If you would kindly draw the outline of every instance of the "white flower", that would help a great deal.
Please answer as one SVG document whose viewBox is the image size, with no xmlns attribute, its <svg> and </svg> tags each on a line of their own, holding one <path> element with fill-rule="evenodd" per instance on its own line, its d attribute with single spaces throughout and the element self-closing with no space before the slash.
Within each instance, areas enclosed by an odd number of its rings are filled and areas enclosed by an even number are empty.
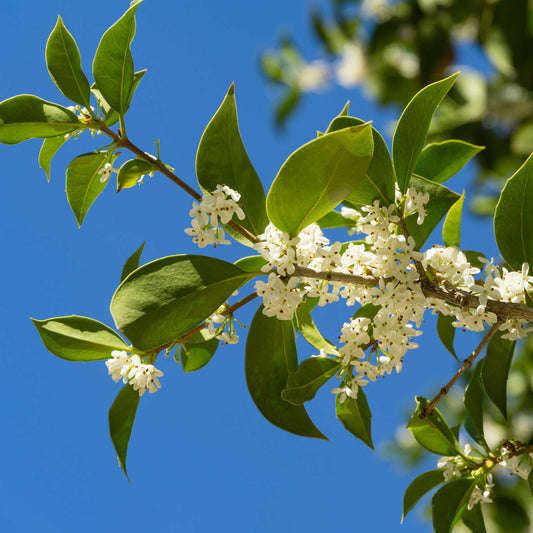
<svg viewBox="0 0 533 533">
<path fill-rule="evenodd" d="M 478 485 L 475 486 L 470 496 L 470 499 L 468 505 L 468 510 L 472 510 L 475 505 L 479 503 L 492 503 L 491 495 L 494 487 L 493 478 L 492 474 L 487 474 L 487 482 L 483 491 L 479 487 Z"/>
<path fill-rule="evenodd" d="M 505 458 L 498 464 L 503 468 L 509 470 L 510 475 L 517 475 L 523 479 L 527 480 L 532 468 L 530 461 L 526 457 L 522 457 L 519 462 L 519 457 L 515 455 L 511 457 L 507 457 L 511 454 L 508 449 L 504 447 L 501 452 L 501 456 Z"/>
<path fill-rule="evenodd" d="M 339 61 L 335 64 L 335 72 L 337 81 L 343 88 L 351 88 L 356 86 L 361 82 L 364 77 L 366 68 L 364 51 L 359 43 L 347 43 L 344 47 Z"/>
<path fill-rule="evenodd" d="M 330 74 L 328 65 L 324 61 L 316 60 L 303 66 L 296 74 L 296 84 L 299 89 L 304 92 L 320 92 L 327 84 Z"/>
<path fill-rule="evenodd" d="M 147 388 L 151 394 L 155 392 L 162 386 L 157 378 L 165 375 L 151 364 L 143 364 L 138 355 L 133 355 L 130 359 L 130 364 L 127 375 L 125 377 L 128 383 L 133 386 L 133 389 L 138 391 L 141 398 Z"/>
<path fill-rule="evenodd" d="M 235 344 L 239 342 L 239 337 L 237 334 L 228 332 L 224 332 L 219 335 L 216 336 L 216 338 L 227 344 Z"/>
<path fill-rule="evenodd" d="M 115 350 L 111 352 L 112 358 L 106 361 L 106 365 L 108 369 L 108 373 L 111 374 L 113 381 L 117 382 L 123 377 L 121 371 L 124 366 L 129 364 L 129 357 L 126 351 L 119 351 Z"/>
<path fill-rule="evenodd" d="M 295 277 L 289 279 L 286 284 L 275 274 L 271 273 L 266 284 L 260 280 L 256 282 L 254 288 L 256 289 L 258 296 L 262 297 L 264 307 L 262 312 L 267 316 L 274 316 L 280 320 L 292 320 L 295 309 L 300 303 L 305 293 L 299 290 L 298 286 L 299 280 Z"/>
<path fill-rule="evenodd" d="M 101 177 L 100 178 L 100 183 L 104 183 L 108 181 L 110 177 L 112 172 L 114 172 L 118 173 L 119 170 L 114 168 L 111 163 L 106 163 L 104 167 L 98 171 L 98 173 Z"/>
</svg>

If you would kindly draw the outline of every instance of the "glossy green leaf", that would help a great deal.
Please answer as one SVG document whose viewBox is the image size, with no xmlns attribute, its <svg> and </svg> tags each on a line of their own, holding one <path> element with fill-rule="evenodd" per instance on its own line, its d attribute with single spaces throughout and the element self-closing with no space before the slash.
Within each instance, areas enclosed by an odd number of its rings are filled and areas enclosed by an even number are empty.
<svg viewBox="0 0 533 533">
<path fill-rule="evenodd" d="M 432 502 L 433 525 L 435 533 L 450 533 L 455 524 L 459 521 L 463 512 L 467 507 L 470 495 L 474 487 L 473 480 L 462 478 L 447 483 L 437 491 L 433 497 Z"/>
<path fill-rule="evenodd" d="M 440 413 L 436 408 L 430 416 L 420 417 L 424 407 L 428 402 L 424 397 L 416 397 L 417 407 L 407 426 L 411 430 L 414 437 L 421 446 L 432 453 L 442 456 L 455 456 L 462 451 L 456 438 Z"/>
<path fill-rule="evenodd" d="M 67 141 L 64 135 L 59 137 L 52 137 L 44 139 L 43 143 L 40 150 L 38 159 L 39 165 L 44 171 L 47 177 L 47 181 L 51 180 L 50 179 L 50 170 L 51 162 L 54 156 L 62 145 Z"/>
<path fill-rule="evenodd" d="M 463 193 L 457 202 L 455 202 L 449 210 L 443 225 L 442 234 L 445 246 L 451 246 L 460 247 L 461 227 L 462 212 L 465 193 L 463 190 Z"/>
<path fill-rule="evenodd" d="M 87 127 L 81 123 L 73 112 L 66 108 L 57 104 L 43 100 L 33 95 L 19 95 L 0 102 L 0 143 L 9 144 L 15 144 L 33 138 L 42 138 L 55 137 L 66 134 Z"/>
<path fill-rule="evenodd" d="M 98 89 L 108 104 L 120 115 L 124 115 L 128 108 L 133 91 L 134 81 L 134 65 L 130 46 L 135 34 L 135 13 L 139 5 L 139 2 L 128 9 L 121 18 L 106 31 L 100 41 L 93 62 L 93 76 Z"/>
<path fill-rule="evenodd" d="M 236 261 L 234 264 L 240 268 L 248 272 L 259 272 L 263 266 L 267 264 L 267 262 L 262 256 L 257 255 L 251 256 L 244 257 Z"/>
<path fill-rule="evenodd" d="M 486 529 L 480 504 L 474 506 L 471 510 L 466 509 L 462 511 L 461 518 L 464 524 L 470 529 L 472 533 L 486 533 Z"/>
<path fill-rule="evenodd" d="M 352 318 L 354 319 L 359 318 L 368 318 L 372 320 L 376 315 L 381 308 L 381 306 L 376 306 L 371 303 L 367 303 L 359 308 L 354 314 Z"/>
<path fill-rule="evenodd" d="M 122 282 L 128 275 L 139 267 L 140 259 L 142 253 L 145 245 L 144 241 L 139 248 L 130 256 L 129 256 L 124 265 L 121 274 L 120 281 Z"/>
<path fill-rule="evenodd" d="M 406 192 L 409 186 L 411 178 L 417 164 L 424 145 L 431 121 L 438 106 L 453 85 L 459 73 L 429 85 L 418 92 L 409 103 L 403 112 L 399 120 L 393 137 L 392 152 L 398 185 L 402 192 Z"/>
<path fill-rule="evenodd" d="M 117 193 L 123 189 L 134 187 L 143 175 L 150 174 L 158 170 L 158 167 L 147 161 L 140 159 L 132 159 L 125 162 L 120 168 L 117 177 Z"/>
<path fill-rule="evenodd" d="M 130 274 L 118 287 L 111 301 L 111 313 L 119 330 L 140 350 L 151 350 L 174 340 L 186 333 L 199 324 L 214 312 L 233 292 L 254 276 L 227 262 L 206 256 L 192 255 L 177 255 L 159 259 L 144 265 Z"/>
<path fill-rule="evenodd" d="M 369 124 L 347 128 L 317 138 L 298 149 L 285 161 L 273 183 L 267 198 L 267 210 L 269 218 L 276 227 L 293 235 L 297 235 L 304 227 L 318 220 L 332 210 L 363 182 L 372 157 L 373 145 L 371 128 Z"/>
<path fill-rule="evenodd" d="M 421 248 L 442 219 L 453 205 L 460 199 L 460 195 L 452 191 L 443 185 L 437 184 L 416 176 L 413 176 L 410 183 L 416 188 L 417 192 L 422 193 L 428 192 L 431 198 L 426 206 L 427 215 L 421 225 L 417 224 L 418 215 L 415 213 L 406 218 L 406 223 L 410 234 L 415 239 L 415 243 L 418 248 Z"/>
<path fill-rule="evenodd" d="M 307 302 L 303 303 L 296 309 L 295 316 L 298 330 L 301 332 L 303 337 L 314 347 L 318 350 L 324 349 L 327 354 L 336 355 L 340 355 L 334 345 L 323 337 L 313 321 L 310 311 L 314 306 L 312 301 L 308 300 Z"/>
<path fill-rule="evenodd" d="M 314 357 L 302 361 L 295 372 L 290 372 L 288 378 L 286 388 L 281 392 L 282 399 L 295 405 L 301 405 L 305 402 L 312 400 L 315 396 L 317 391 L 332 377 L 341 369 L 341 360 L 323 357 Z"/>
<path fill-rule="evenodd" d="M 232 84 L 220 107 L 205 129 L 199 144 L 196 159 L 196 169 L 198 181 L 203 191 L 214 191 L 217 185 L 226 185 L 240 193 L 241 197 L 239 202 L 245 214 L 245 219 L 237 222 L 256 235 L 262 234 L 268 222 L 265 205 L 265 193 L 260 180 L 249 158 L 240 135 L 238 122 L 234 88 Z M 240 235 L 228 230 L 236 239 L 248 245 L 249 241 Z"/>
<path fill-rule="evenodd" d="M 65 317 L 58 317 L 42 320 L 31 319 L 38 332 L 45 347 L 53 354 L 60 358 L 72 361 L 80 361 L 84 362 L 109 359 L 113 350 L 128 350 L 128 346 L 116 332 L 104 324 L 91 318 L 79 316 L 67 316 Z"/>
<path fill-rule="evenodd" d="M 446 349 L 452 354 L 455 359 L 459 362 L 457 355 L 454 348 L 454 340 L 456 328 L 451 324 L 456 320 L 454 316 L 447 316 L 439 313 L 437 321 L 437 331 L 439 338 Z"/>
<path fill-rule="evenodd" d="M 363 205 L 372 205 L 374 200 L 379 200 L 381 204 L 388 205 L 394 202 L 395 196 L 395 179 L 394 170 L 390 153 L 386 144 L 383 138 L 378 131 L 372 128 L 373 142 L 374 146 L 372 160 L 367 170 L 364 181 L 346 198 L 346 202 L 355 207 Z M 361 119 L 341 115 L 333 120 L 328 128 L 327 133 L 331 133 L 345 128 L 365 124 Z"/>
<path fill-rule="evenodd" d="M 484 361 L 482 359 L 476 366 L 471 376 L 464 395 L 464 403 L 467 414 L 474 427 L 477 434 L 484 439 L 483 418 L 483 402 L 484 392 L 481 377 L 481 373 Z"/>
<path fill-rule="evenodd" d="M 296 370 L 298 365 L 296 345 L 291 321 L 282 321 L 264 315 L 260 306 L 251 323 L 245 350 L 245 373 L 249 392 L 255 404 L 264 417 L 274 425 L 292 433 L 303 436 L 327 439 L 314 425 L 303 406 L 296 406 L 283 400 L 281 394 L 287 383 L 289 372 Z"/>
<path fill-rule="evenodd" d="M 430 144 L 425 147 L 422 151 L 414 172 L 416 174 L 434 182 L 442 183 L 454 176 L 465 166 L 467 162 L 485 148 L 484 147 L 457 140 L 448 140 L 443 142 Z"/>
<path fill-rule="evenodd" d="M 80 54 L 76 43 L 73 37 L 64 25 L 59 15 L 54 29 L 50 35 L 47 42 L 45 55 L 48 70 L 52 79 L 60 91 L 70 100 L 86 108 L 90 108 L 90 88 L 88 80 L 82 70 Z"/>
<path fill-rule="evenodd" d="M 410 511 L 412 510 L 421 498 L 433 489 L 444 482 L 443 469 L 438 469 L 425 472 L 414 479 L 409 485 L 404 493 L 403 502 L 403 511 L 402 522 Z"/>
<path fill-rule="evenodd" d="M 354 220 L 351 220 L 345 217 L 339 212 L 333 210 L 328 213 L 319 219 L 317 222 L 321 229 L 342 228 L 349 227 L 353 227 L 355 224 Z"/>
<path fill-rule="evenodd" d="M 202 342 L 187 342 L 181 345 L 180 355 L 183 371 L 186 373 L 196 371 L 207 365 L 212 358 L 218 347 L 219 341 L 215 338 L 211 338 Z"/>
<path fill-rule="evenodd" d="M 489 398 L 500 411 L 507 421 L 507 382 L 515 346 L 517 342 L 512 342 L 501 337 L 502 333 L 498 332 L 491 339 L 487 347 L 487 351 L 481 375 L 482 381 L 486 392 Z"/>
<path fill-rule="evenodd" d="M 126 459 L 128 446 L 140 398 L 138 391 L 135 391 L 131 385 L 125 385 L 118 394 L 109 411 L 108 418 L 111 439 L 118 459 L 119 464 L 129 481 L 129 479 L 126 468 Z"/>
<path fill-rule="evenodd" d="M 104 113 L 105 122 L 107 126 L 111 126 L 119 122 L 119 116 L 117 112 L 113 109 L 105 99 L 95 83 L 91 84 L 91 91 L 97 100 L 98 104 Z M 141 80 L 146 72 L 146 68 L 145 70 L 138 71 L 134 73 L 134 80 L 133 84 L 132 95 L 134 94 Z"/>
<path fill-rule="evenodd" d="M 107 185 L 107 182 L 102 183 L 101 180 L 102 175 L 98 173 L 109 161 L 107 153 L 88 153 L 77 157 L 71 161 L 67 168 L 66 175 L 66 191 L 68 201 L 80 227 L 88 211 L 91 206 Z"/>
<path fill-rule="evenodd" d="M 348 396 L 342 404 L 338 393 L 336 396 L 336 413 L 337 417 L 344 426 L 346 430 L 359 439 L 373 450 L 374 446 L 372 441 L 371 428 L 371 421 L 372 415 L 364 391 L 359 389 L 356 400 Z"/>
<path fill-rule="evenodd" d="M 511 178 L 507 182 L 501 193 L 494 215 L 494 226 L 496 241 L 500 252 L 505 260 L 514 270 L 520 270 L 524 261 L 533 264 L 533 223 L 533 153 Z"/>
</svg>

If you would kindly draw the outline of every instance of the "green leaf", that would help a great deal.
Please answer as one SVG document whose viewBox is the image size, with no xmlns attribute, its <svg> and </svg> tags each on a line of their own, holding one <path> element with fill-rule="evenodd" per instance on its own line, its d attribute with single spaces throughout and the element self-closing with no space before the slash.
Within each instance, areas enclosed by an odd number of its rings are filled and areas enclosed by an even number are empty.
<svg viewBox="0 0 533 533">
<path fill-rule="evenodd" d="M 273 183 L 267 198 L 267 211 L 269 218 L 278 229 L 296 235 L 304 228 L 324 216 L 345 199 L 365 179 L 365 175 L 371 160 L 373 144 L 370 124 L 348 128 L 314 139 L 297 150 L 285 161 Z"/>
<path fill-rule="evenodd" d="M 465 196 L 464 190 L 463 193 L 457 202 L 455 202 L 449 210 L 443 225 L 442 234 L 445 246 L 451 246 L 460 247 L 461 228 L 461 224 L 463 204 Z"/>
<path fill-rule="evenodd" d="M 133 159 L 125 162 L 120 168 L 117 177 L 117 192 L 121 191 L 122 189 L 134 187 L 137 183 L 140 177 L 147 174 L 151 174 L 156 171 L 159 170 L 157 166 L 147 161 L 140 159 Z"/>
<path fill-rule="evenodd" d="M 321 229 L 353 227 L 356 222 L 345 217 L 338 211 L 333 210 L 328 213 L 319 219 L 317 222 Z"/>
<path fill-rule="evenodd" d="M 422 497 L 437 486 L 445 482 L 442 469 L 438 469 L 425 472 L 414 479 L 409 485 L 404 493 L 403 502 L 403 511 L 402 522 L 410 511 L 411 511 Z"/>
<path fill-rule="evenodd" d="M 375 449 L 372 441 L 371 428 L 371 421 L 372 415 L 365 394 L 362 389 L 359 389 L 356 400 L 348 395 L 343 403 L 340 402 L 340 395 L 336 394 L 336 413 L 337 417 L 342 423 L 347 431 L 359 439 L 373 450 Z"/>
<path fill-rule="evenodd" d="M 227 262 L 206 256 L 192 255 L 177 255 L 159 259 L 144 265 L 130 274 L 118 287 L 111 301 L 111 313 L 119 330 L 140 350 L 151 350 L 179 338 L 211 315 L 236 290 L 254 276 Z"/>
<path fill-rule="evenodd" d="M 341 364 L 340 360 L 323 357 L 314 357 L 302 361 L 295 372 L 290 372 L 288 378 L 286 388 L 281 392 L 282 399 L 295 405 L 301 405 L 305 402 L 312 400 L 315 396 L 317 391 L 332 377 L 340 370 Z"/>
<path fill-rule="evenodd" d="M 420 249 L 426 241 L 442 219 L 453 205 L 460 199 L 460 195 L 452 191 L 443 185 L 437 184 L 416 176 L 412 176 L 411 183 L 419 193 L 429 192 L 430 199 L 426 207 L 427 214 L 422 225 L 417 225 L 417 213 L 413 214 L 406 218 L 406 223 L 410 234 L 415 240 L 416 247 Z"/>
<path fill-rule="evenodd" d="M 107 181 L 103 183 L 100 181 L 101 177 L 99 172 L 109 160 L 108 154 L 102 153 L 88 153 L 77 157 L 71 161 L 67 168 L 66 175 L 66 191 L 68 201 L 80 227 L 88 211 L 91 206 L 107 185 Z"/>
<path fill-rule="evenodd" d="M 303 337 L 314 347 L 319 350 L 323 349 L 328 354 L 339 355 L 339 353 L 334 345 L 323 337 L 313 321 L 310 311 L 314 307 L 313 302 L 309 301 L 305 303 L 303 303 L 296 309 L 295 316 L 298 330 L 301 332 Z"/>
<path fill-rule="evenodd" d="M 267 317 L 262 312 L 264 306 L 260 306 L 251 323 L 245 350 L 245 373 L 249 392 L 255 404 L 264 417 L 274 425 L 289 432 L 303 436 L 327 439 L 314 425 L 303 406 L 296 406 L 283 400 L 281 394 L 286 385 L 290 371 L 295 371 L 298 365 L 295 339 L 291 321 L 281 321 L 273 317 Z"/>
<path fill-rule="evenodd" d="M 455 359 L 459 362 L 457 355 L 454 348 L 454 339 L 456 328 L 452 324 L 455 320 L 455 316 L 447 316 L 439 313 L 437 321 L 437 329 L 438 335 L 445 348 L 452 354 Z"/>
<path fill-rule="evenodd" d="M 476 505 L 470 510 L 467 509 L 462 512 L 461 518 L 464 524 L 474 533 L 486 533 L 486 529 L 480 504 Z"/>
<path fill-rule="evenodd" d="M 125 385 L 118 394 L 109 411 L 108 418 L 111 439 L 118 459 L 119 464 L 129 481 L 129 479 L 126 468 L 126 459 L 128 446 L 140 398 L 138 391 L 135 391 L 131 385 Z"/>
<path fill-rule="evenodd" d="M 443 183 L 455 175 L 465 166 L 467 162 L 485 148 L 458 140 L 448 140 L 443 142 L 430 144 L 425 147 L 422 151 L 414 172 L 416 174 L 434 182 Z"/>
<path fill-rule="evenodd" d="M 84 362 L 109 359 L 113 350 L 126 350 L 130 348 L 115 331 L 100 322 L 90 318 L 79 316 L 68 316 L 66 317 L 58 317 L 42 320 L 31 319 L 38 332 L 45 347 L 53 354 L 60 358 L 72 361 L 80 361 Z"/>
<path fill-rule="evenodd" d="M 140 259 L 143 250 L 145 245 L 144 241 L 139 248 L 130 256 L 129 256 L 124 265 L 122 271 L 120 279 L 121 283 L 128 275 L 139 267 Z"/>
<path fill-rule="evenodd" d="M 382 204 L 388 205 L 395 202 L 395 179 L 394 170 L 391 157 L 387 146 L 383 138 L 378 131 L 372 128 L 373 142 L 374 146 L 372 160 L 368 168 L 364 179 L 352 193 L 346 198 L 346 202 L 355 207 L 363 205 L 372 205 L 373 201 L 377 199 Z M 344 116 L 339 116 L 332 121 L 328 128 L 327 133 L 331 133 L 347 127 L 365 124 L 362 120 L 357 118 Z"/>
<path fill-rule="evenodd" d="M 492 517 L 496 525 L 500 527 L 500 531 L 519 533 L 517 532 L 529 533 L 531 523 L 527 511 L 522 504 L 516 497 L 506 496 L 494 496 L 492 506 Z"/>
<path fill-rule="evenodd" d="M 76 43 L 73 37 L 64 25 L 59 15 L 54 29 L 50 35 L 47 42 L 45 55 L 48 70 L 53 81 L 61 92 L 70 100 L 86 108 L 90 108 L 90 88 L 88 80 L 82 70 L 80 54 Z"/>
<path fill-rule="evenodd" d="M 68 109 L 55 103 L 49 102 L 32 95 L 19 95 L 0 102 L 0 143 L 9 144 L 16 144 L 32 138 L 45 138 L 68 134 L 76 130 L 87 128 L 84 124 L 80 122 L 74 113 Z"/>
<path fill-rule="evenodd" d="M 381 306 L 376 306 L 371 303 L 367 303 L 359 308 L 354 314 L 352 318 L 354 319 L 359 318 L 368 318 L 372 320 L 376 315 L 381 308 Z"/>
<path fill-rule="evenodd" d="M 469 382 L 466 388 L 464 396 L 464 403 L 466 411 L 474 427 L 477 434 L 484 440 L 483 418 L 483 402 L 484 392 L 481 378 L 481 374 L 484 360 L 481 360 L 476 366 L 472 374 Z"/>
<path fill-rule="evenodd" d="M 215 338 L 211 338 L 202 342 L 187 342 L 181 345 L 180 355 L 183 371 L 186 373 L 196 371 L 207 365 L 213 356 L 218 347 L 219 341 Z"/>
<path fill-rule="evenodd" d="M 437 108 L 444 97 L 452 87 L 458 75 L 457 73 L 449 77 L 429 85 L 418 92 L 409 103 L 403 112 L 399 120 L 393 137 L 392 150 L 394 164 L 398 185 L 402 192 L 406 192 L 409 186 L 411 178 L 423 148 L 432 118 Z"/>
<path fill-rule="evenodd" d="M 240 268 L 248 272 L 254 272 L 256 273 L 260 271 L 263 266 L 267 264 L 267 262 L 262 256 L 257 255 L 251 256 L 244 257 L 236 261 L 234 264 Z"/>
<path fill-rule="evenodd" d="M 533 225 L 533 153 L 507 182 L 502 191 L 496 207 L 494 218 L 494 226 L 496 241 L 499 250 L 505 260 L 515 270 L 521 269 L 523 261 L 533 265 L 533 233 L 531 229 Z"/>
<path fill-rule="evenodd" d="M 533 497 L 533 468 L 529 473 L 527 481 L 529 486 L 530 493 Z"/>
<path fill-rule="evenodd" d="M 502 338 L 502 332 L 497 332 L 490 341 L 487 347 L 487 353 L 485 358 L 481 376 L 484 387 L 488 397 L 500 411 L 507 421 L 507 383 L 509 372 L 516 343 Z"/>
<path fill-rule="evenodd" d="M 113 109 L 105 99 L 95 83 L 93 83 L 91 87 L 91 91 L 96 98 L 99 106 L 103 110 L 105 119 L 105 123 L 107 126 L 111 126 L 119 122 L 119 116 L 117 112 Z M 146 72 L 146 68 L 145 70 L 138 71 L 134 73 L 134 80 L 133 84 L 132 95 L 134 94 L 141 80 Z"/>
<path fill-rule="evenodd" d="M 225 185 L 239 192 L 241 196 L 240 203 L 245 215 L 245 219 L 238 222 L 255 235 L 262 234 L 268 222 L 265 205 L 265 193 L 260 180 L 249 158 L 243 143 L 239 130 L 234 88 L 232 83 L 220 107 L 205 129 L 199 144 L 196 159 L 196 169 L 198 181 L 203 191 L 214 191 L 217 185 Z M 239 234 L 229 230 L 227 231 L 239 241 L 249 246 L 249 241 Z"/>
<path fill-rule="evenodd" d="M 104 99 L 120 116 L 124 115 L 128 108 L 133 93 L 134 83 L 134 65 L 130 46 L 135 34 L 135 13 L 139 4 L 139 2 L 128 9 L 120 19 L 105 32 L 100 41 L 93 62 L 93 74 L 95 82 Z"/>
<path fill-rule="evenodd" d="M 51 162 L 54 156 L 59 149 L 67 140 L 64 135 L 59 137 L 52 137 L 44 139 L 39 155 L 38 162 L 39 160 L 39 165 L 44 171 L 47 177 L 47 181 L 51 180 L 50 179 L 50 170 Z"/>
<path fill-rule="evenodd" d="M 407 426 L 412 432 L 414 437 L 421 446 L 432 453 L 442 456 L 454 456 L 462 452 L 456 438 L 437 409 L 434 410 L 431 415 L 420 418 L 420 415 L 428 401 L 422 397 L 416 397 L 417 408 Z"/>
<path fill-rule="evenodd" d="M 461 517 L 461 515 L 467 507 L 470 496 L 475 484 L 472 480 L 462 478 L 450 482 L 446 484 L 435 493 L 432 500 L 433 524 L 435 533 L 449 533 Z"/>
</svg>

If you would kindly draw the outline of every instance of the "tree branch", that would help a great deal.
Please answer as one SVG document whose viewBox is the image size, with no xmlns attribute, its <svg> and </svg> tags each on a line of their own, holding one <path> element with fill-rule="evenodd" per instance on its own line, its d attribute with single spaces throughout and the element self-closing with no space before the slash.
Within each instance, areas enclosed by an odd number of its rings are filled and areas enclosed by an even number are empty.
<svg viewBox="0 0 533 533">
<path fill-rule="evenodd" d="M 452 378 L 439 392 L 430 403 L 426 404 L 418 417 L 422 419 L 431 415 L 439 401 L 449 392 L 452 387 L 464 373 L 469 368 L 470 368 L 477 357 L 496 332 L 501 324 L 501 321 L 497 321 L 487 333 L 480 343 L 468 358 L 464 360 L 463 364 Z"/>
<path fill-rule="evenodd" d="M 159 159 L 157 159 L 143 151 L 131 142 L 128 138 L 117 134 L 109 128 L 101 121 L 98 127 L 116 142 L 116 143 L 132 152 L 140 158 L 156 166 L 159 171 L 190 195 L 197 201 L 201 201 L 202 195 L 182 180 L 166 167 L 164 163 Z M 228 224 L 237 232 L 254 244 L 259 242 L 259 238 L 238 223 L 232 220 Z"/>
</svg>

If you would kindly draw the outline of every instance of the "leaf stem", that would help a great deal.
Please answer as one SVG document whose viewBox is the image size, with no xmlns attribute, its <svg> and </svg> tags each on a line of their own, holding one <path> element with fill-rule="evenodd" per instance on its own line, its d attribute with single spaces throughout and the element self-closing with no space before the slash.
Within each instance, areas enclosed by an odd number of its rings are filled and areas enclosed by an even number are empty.
<svg viewBox="0 0 533 533">
<path fill-rule="evenodd" d="M 453 377 L 439 392 L 429 403 L 425 405 L 419 416 L 422 419 L 431 415 L 439 401 L 448 393 L 453 386 L 469 367 L 470 368 L 475 360 L 496 332 L 501 324 L 502 320 L 498 320 L 487 333 L 480 343 L 471 354 L 469 357 L 464 360 L 462 365 Z"/>
</svg>

